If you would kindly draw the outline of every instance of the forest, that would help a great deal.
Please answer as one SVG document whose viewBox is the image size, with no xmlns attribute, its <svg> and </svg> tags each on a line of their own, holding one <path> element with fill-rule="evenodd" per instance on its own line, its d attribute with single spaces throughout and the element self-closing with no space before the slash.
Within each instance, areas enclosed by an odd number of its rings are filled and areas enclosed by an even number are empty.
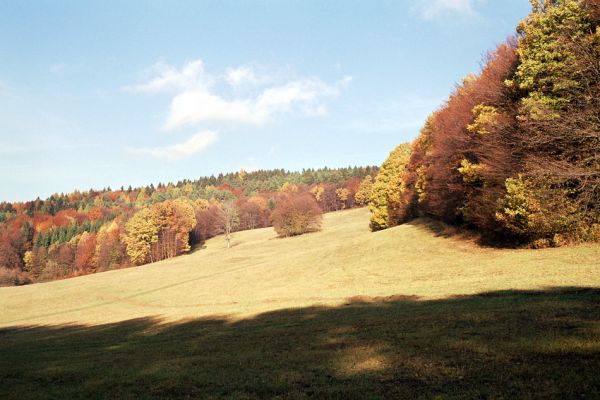
<svg viewBox="0 0 600 400">
<path fill-rule="evenodd" d="M 468 76 L 457 86 L 444 105 L 430 115 L 413 144 L 402 144 L 392 152 L 383 165 L 374 186 L 374 198 L 370 205 L 372 210 L 371 229 L 378 230 L 401 224 L 417 217 L 426 216 L 479 231 L 490 244 L 539 248 L 600 239 L 600 0 L 532 0 L 532 12 L 518 26 L 517 33 L 486 56 L 480 72 Z"/>
<path fill-rule="evenodd" d="M 55 194 L 44 200 L 38 199 L 26 202 L 0 203 L 0 285 L 17 285 L 58 279 L 153 262 L 177 256 L 219 234 L 226 234 L 229 244 L 232 232 L 274 226 L 279 236 L 290 236 L 319 229 L 321 212 L 336 211 L 366 204 L 370 196 L 369 185 L 360 190 L 362 181 L 370 182 L 379 169 L 374 166 L 363 167 L 306 169 L 301 172 L 290 172 L 283 170 L 242 171 L 167 184 L 150 185 L 146 187 L 77 191 L 67 194 Z"/>
</svg>

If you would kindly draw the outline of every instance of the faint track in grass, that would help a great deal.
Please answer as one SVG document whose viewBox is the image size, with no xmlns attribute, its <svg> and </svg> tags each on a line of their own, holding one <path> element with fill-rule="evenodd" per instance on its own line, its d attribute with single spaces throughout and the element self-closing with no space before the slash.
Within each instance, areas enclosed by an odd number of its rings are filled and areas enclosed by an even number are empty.
<svg viewBox="0 0 600 400">
<path fill-rule="evenodd" d="M 127 300 L 179 286 L 198 281 L 240 271 L 244 269 L 252 268 L 265 263 L 265 261 L 254 265 L 234 268 L 190 279 L 183 281 L 170 284 L 144 291 L 135 293 L 131 295 L 117 298 L 93 304 L 56 312 L 36 315 L 34 316 L 6 321 L 7 324 L 41 318 L 51 317 L 100 307 L 126 301 Z"/>
</svg>

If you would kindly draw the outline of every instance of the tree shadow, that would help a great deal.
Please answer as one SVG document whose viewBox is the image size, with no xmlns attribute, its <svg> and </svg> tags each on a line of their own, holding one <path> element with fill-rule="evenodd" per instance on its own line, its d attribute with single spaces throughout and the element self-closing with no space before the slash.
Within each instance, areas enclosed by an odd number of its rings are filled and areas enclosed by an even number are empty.
<svg viewBox="0 0 600 400">
<path fill-rule="evenodd" d="M 473 233 L 467 230 L 461 230 L 456 227 L 449 225 L 438 220 L 423 217 L 421 218 L 414 219 L 405 223 L 405 225 L 413 226 L 418 229 L 423 230 L 434 235 L 436 237 L 450 238 L 458 236 L 462 236 L 475 237 Z"/>
<path fill-rule="evenodd" d="M 193 245 L 191 248 L 191 250 L 186 254 L 193 254 L 200 251 L 205 250 L 207 247 L 205 242 L 202 243 Z"/>
<path fill-rule="evenodd" d="M 493 249 L 512 249 L 521 248 L 523 244 L 516 242 L 514 238 L 503 237 L 494 232 L 482 232 L 465 225 L 450 225 L 441 221 L 424 217 L 411 220 L 405 223 L 405 225 L 413 226 L 417 229 L 437 237 L 448 239 L 456 239 L 465 242 L 470 242 L 479 247 Z"/>
<path fill-rule="evenodd" d="M 376 298 L 356 297 L 339 307 L 314 307 L 276 311 L 237 321 L 222 317 L 204 318 L 165 324 L 156 318 L 144 318 L 103 325 L 28 326 L 0 329 L 0 399 L 47 398 L 218 398 L 251 399 L 274 398 L 404 399 L 455 398 L 600 398 L 600 289 L 561 288 L 542 291 L 504 291 L 432 301 L 423 301 L 408 297 Z"/>
</svg>

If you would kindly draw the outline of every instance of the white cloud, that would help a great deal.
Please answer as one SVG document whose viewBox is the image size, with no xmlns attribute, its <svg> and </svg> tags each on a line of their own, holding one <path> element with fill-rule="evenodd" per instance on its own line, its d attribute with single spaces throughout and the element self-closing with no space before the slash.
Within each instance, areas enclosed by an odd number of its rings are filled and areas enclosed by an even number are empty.
<svg viewBox="0 0 600 400">
<path fill-rule="evenodd" d="M 229 122 L 258 125 L 266 122 L 278 114 L 296 111 L 308 116 L 323 115 L 327 111 L 321 100 L 325 98 L 338 96 L 342 88 L 349 84 L 352 78 L 348 76 L 332 86 L 316 78 L 295 79 L 276 83 L 267 75 L 257 73 L 253 67 L 247 66 L 227 69 L 225 75 L 213 76 L 205 72 L 202 60 L 196 60 L 187 64 L 180 70 L 166 64 L 157 64 L 152 68 L 156 75 L 147 82 L 127 89 L 144 93 L 171 92 L 175 93 L 169 107 L 165 128 L 170 130 L 206 122 Z M 251 84 L 256 89 L 248 93 L 240 93 L 237 89 Z M 223 89 L 219 83 L 229 87 L 229 91 Z"/>
<path fill-rule="evenodd" d="M 270 81 L 269 77 L 263 74 L 258 73 L 254 67 L 250 66 L 242 66 L 235 68 L 228 68 L 225 79 L 229 85 L 235 88 L 250 85 L 259 85 L 264 84 Z"/>
<path fill-rule="evenodd" d="M 143 93 L 157 93 L 163 91 L 170 91 L 185 90 L 186 88 L 202 86 L 209 86 L 211 82 L 209 78 L 205 76 L 203 60 L 196 60 L 186 64 L 181 71 L 165 63 L 159 62 L 152 66 L 145 74 L 154 75 L 156 76 L 148 82 L 126 88 L 132 91 Z"/>
<path fill-rule="evenodd" d="M 434 19 L 445 15 L 449 13 L 459 14 L 466 16 L 474 17 L 478 15 L 474 8 L 474 3 L 481 1 L 482 0 L 417 0 L 413 6 L 413 10 L 419 13 L 424 19 Z"/>
<path fill-rule="evenodd" d="M 250 104 L 246 101 L 234 100 L 226 100 L 205 90 L 199 89 L 192 89 L 179 94 L 172 100 L 169 111 L 166 123 L 165 128 L 169 130 L 188 125 L 192 125 L 204 121 L 233 121 L 242 123 L 253 124 L 261 122 L 252 112 Z"/>
<path fill-rule="evenodd" d="M 190 157 L 205 150 L 217 140 L 217 134 L 212 131 L 202 131 L 190 137 L 190 138 L 183 142 L 168 146 L 151 148 L 141 148 L 129 150 L 130 154 L 151 156 L 159 159 L 172 160 L 178 160 Z"/>
<path fill-rule="evenodd" d="M 336 85 L 329 85 L 316 78 L 288 82 L 284 84 L 263 89 L 257 96 L 252 97 L 227 99 L 202 88 L 188 90 L 176 96 L 171 103 L 169 113 L 165 127 L 169 129 L 175 129 L 183 126 L 216 121 L 261 125 L 277 114 L 290 112 L 296 109 L 309 116 L 322 115 L 326 113 L 326 107 L 319 101 L 325 97 L 335 97 L 339 95 L 341 88 L 349 82 L 346 78 Z"/>
</svg>

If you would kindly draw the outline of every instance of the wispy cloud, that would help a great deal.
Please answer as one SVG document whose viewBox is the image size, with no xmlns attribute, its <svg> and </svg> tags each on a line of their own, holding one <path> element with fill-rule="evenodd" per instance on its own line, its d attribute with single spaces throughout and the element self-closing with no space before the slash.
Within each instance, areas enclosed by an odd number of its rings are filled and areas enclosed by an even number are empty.
<svg viewBox="0 0 600 400">
<path fill-rule="evenodd" d="M 163 63 L 155 65 L 152 69 L 155 75 L 146 82 L 128 88 L 128 90 L 141 93 L 156 93 L 161 92 L 174 93 L 169 107 L 166 121 L 164 127 L 168 130 L 210 122 L 229 122 L 258 125 L 265 123 L 278 114 L 296 112 L 309 116 L 322 115 L 327 112 L 323 99 L 338 96 L 343 88 L 351 82 L 352 78 L 348 76 L 333 84 L 329 84 L 316 77 L 293 79 L 275 82 L 248 65 L 236 68 L 228 68 L 223 75 L 211 75 L 206 72 L 202 60 L 196 60 L 186 64 L 179 70 L 172 66 Z M 240 93 L 237 89 L 245 85 L 252 85 L 256 90 Z"/>
<path fill-rule="evenodd" d="M 183 142 L 163 147 L 145 148 L 131 149 L 128 153 L 136 155 L 147 155 L 158 159 L 171 160 L 178 160 L 188 158 L 205 150 L 217 140 L 217 134 L 212 131 L 203 131 L 192 136 Z"/>
<path fill-rule="evenodd" d="M 411 9 L 425 19 L 434 19 L 446 16 L 449 14 L 458 14 L 467 17 L 479 17 L 479 15 L 475 9 L 475 4 L 483 0 L 415 0 Z"/>
<path fill-rule="evenodd" d="M 152 76 L 147 82 L 132 86 L 127 87 L 126 89 L 134 92 L 143 93 L 156 93 L 166 91 L 178 91 L 185 90 L 191 87 L 206 86 L 210 85 L 210 80 L 205 74 L 203 60 L 196 60 L 186 64 L 180 71 L 174 67 L 163 62 L 158 62 L 145 71 L 144 75 Z"/>
<path fill-rule="evenodd" d="M 50 66 L 49 70 L 53 73 L 58 73 L 63 71 L 67 66 L 67 64 L 63 62 L 59 62 L 61 63 L 57 63 Z"/>
<path fill-rule="evenodd" d="M 273 77 L 261 72 L 259 72 L 255 66 L 248 65 L 245 65 L 234 68 L 227 68 L 225 79 L 229 85 L 235 88 L 263 85 L 272 81 Z"/>
</svg>

